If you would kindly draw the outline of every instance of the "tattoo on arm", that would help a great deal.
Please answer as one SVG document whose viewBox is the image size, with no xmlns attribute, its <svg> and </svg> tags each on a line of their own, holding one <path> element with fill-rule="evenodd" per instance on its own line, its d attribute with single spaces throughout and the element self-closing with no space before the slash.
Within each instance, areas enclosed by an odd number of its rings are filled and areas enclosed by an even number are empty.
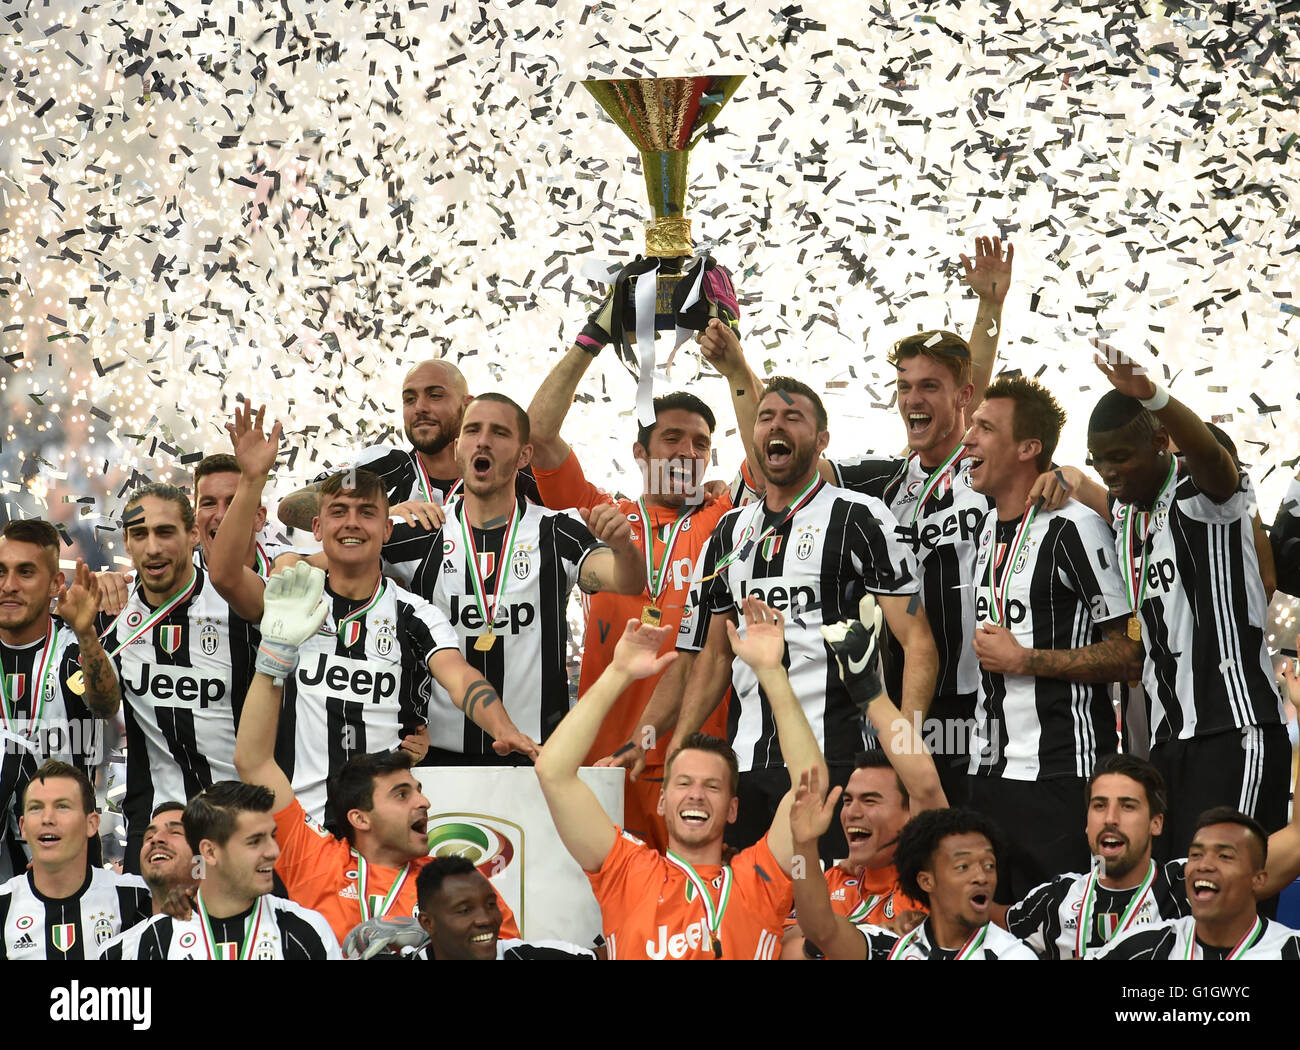
<svg viewBox="0 0 1300 1050">
<path fill-rule="evenodd" d="M 1099 643 L 1071 650 L 1029 650 L 1026 659 L 1026 674 L 1086 683 L 1099 684 L 1131 681 L 1141 676 L 1142 651 L 1139 645 L 1124 637 L 1110 637 Z"/>
<path fill-rule="evenodd" d="M 480 708 L 485 711 L 500 698 L 495 688 L 485 679 L 481 678 L 471 683 L 466 689 L 463 710 L 466 717 L 473 721 L 475 712 Z"/>
<path fill-rule="evenodd" d="M 94 714 L 101 717 L 108 717 L 115 713 L 120 703 L 120 686 L 112 662 L 102 647 L 96 646 L 96 651 L 88 651 L 83 647 L 81 657 L 81 664 L 86 686 L 86 702 Z"/>
<path fill-rule="evenodd" d="M 582 590 L 588 593 L 596 593 L 603 589 L 603 582 L 601 576 L 596 572 L 589 569 L 581 573 L 579 577 L 579 585 Z"/>
</svg>

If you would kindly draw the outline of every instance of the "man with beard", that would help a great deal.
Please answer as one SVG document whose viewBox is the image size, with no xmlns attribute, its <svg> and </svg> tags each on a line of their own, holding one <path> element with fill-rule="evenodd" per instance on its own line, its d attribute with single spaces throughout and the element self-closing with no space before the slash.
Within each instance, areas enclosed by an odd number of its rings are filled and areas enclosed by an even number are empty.
<svg viewBox="0 0 1300 1050">
<path fill-rule="evenodd" d="M 1263 827 L 1250 816 L 1227 807 L 1217 807 L 1202 814 L 1197 822 L 1186 862 L 1185 889 L 1190 915 L 1130 929 L 1088 956 L 1095 959 L 1146 960 L 1300 960 L 1300 932 L 1275 923 L 1258 914 L 1257 900 L 1267 894 L 1267 842 Z"/>
<path fill-rule="evenodd" d="M 411 448 L 382 444 L 366 447 L 351 466 L 352 470 L 364 468 L 381 477 L 392 514 L 413 524 L 417 521 L 433 529 L 442 523 L 441 507 L 462 491 L 462 477 L 455 455 L 455 444 L 465 408 L 472 400 L 464 376 L 453 363 L 432 358 L 413 367 L 404 378 L 401 392 L 404 431 Z M 280 521 L 291 528 L 310 531 L 319 509 L 319 486 L 323 478 L 281 499 L 277 511 Z M 516 481 L 519 497 L 540 503 L 533 477 L 521 470 Z"/>
<path fill-rule="evenodd" d="M 862 713 L 841 680 L 819 626 L 853 616 L 864 593 L 875 593 L 889 628 L 906 653 L 900 704 L 903 713 L 925 710 L 933 691 L 938 657 L 922 604 L 916 559 L 896 535 L 894 518 L 881 501 L 826 484 L 818 475 L 817 460 L 830 441 L 825 410 L 816 393 L 797 379 L 778 377 L 770 380 L 760 403 L 752 441 L 767 488 L 763 502 L 732 510 L 720 520 L 696 569 L 699 586 L 693 597 L 693 617 L 679 632 L 678 649 L 684 655 L 660 681 L 641 723 L 674 729 L 679 738 L 697 732 L 735 681 L 732 744 L 740 762 L 740 818 L 728 830 L 728 844 L 743 849 L 763 836 L 788 788 L 788 776 L 765 692 L 743 661 L 733 661 L 726 634 L 744 600 L 751 595 L 786 614 L 786 667 L 830 769 L 831 783 L 843 786 L 852 771 L 856 754 L 865 748 Z M 825 860 L 844 855 L 847 846 L 838 825 L 822 843 Z"/>
<path fill-rule="evenodd" d="M 641 596 L 648 583 L 643 551 L 634 543 L 629 522 L 613 503 L 597 502 L 576 512 L 553 511 L 527 502 L 518 495 L 517 473 L 532 460 L 530 419 L 521 407 L 504 395 L 489 392 L 476 398 L 465 410 L 456 454 L 465 486 L 439 531 L 398 524 L 383 549 L 387 570 L 442 611 L 457 634 L 464 657 L 500 695 L 505 711 L 528 737 L 542 742 L 569 710 L 566 604 L 575 582 L 585 595 L 604 591 Z M 441 689 L 435 686 L 430 723 L 431 749 L 427 765 L 524 764 L 519 760 L 493 752 L 490 739 L 455 716 Z"/>
</svg>

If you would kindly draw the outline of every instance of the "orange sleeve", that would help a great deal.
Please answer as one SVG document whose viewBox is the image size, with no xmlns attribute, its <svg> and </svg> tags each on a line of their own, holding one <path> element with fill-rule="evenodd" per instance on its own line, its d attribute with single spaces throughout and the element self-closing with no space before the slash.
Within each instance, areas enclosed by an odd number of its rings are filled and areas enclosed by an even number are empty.
<svg viewBox="0 0 1300 1050">
<path fill-rule="evenodd" d="M 522 937 L 512 911 L 503 896 L 494 887 L 502 917 L 502 923 L 499 933 L 499 939 L 517 939 Z"/>
<path fill-rule="evenodd" d="M 791 878 L 778 865 L 768 845 L 766 834 L 758 843 L 742 852 L 732 866 L 740 871 L 742 858 L 747 877 L 744 881 L 746 896 L 750 898 L 750 910 L 756 914 L 771 915 L 777 928 L 784 925 L 785 918 L 789 916 L 793 907 L 793 884 Z M 737 889 L 742 885 L 738 880 Z"/>
<path fill-rule="evenodd" d="M 590 508 L 602 503 L 614 503 L 614 498 L 587 480 L 575 452 L 571 451 L 561 466 L 553 470 L 533 469 L 539 492 L 545 506 L 551 509 Z"/>
<path fill-rule="evenodd" d="M 289 804 L 274 814 L 276 826 L 276 840 L 281 852 L 275 863 L 275 868 L 291 898 L 297 900 L 304 884 L 319 875 L 322 870 L 330 867 L 328 847 L 337 846 L 338 840 L 321 826 L 309 820 L 299 801 L 295 797 Z"/>
<path fill-rule="evenodd" d="M 602 922 L 607 931 L 621 924 L 624 916 L 646 898 L 657 874 L 662 883 L 662 874 L 656 861 L 657 855 L 646 846 L 635 841 L 620 827 L 614 844 L 597 872 L 585 872 L 602 912 Z"/>
</svg>

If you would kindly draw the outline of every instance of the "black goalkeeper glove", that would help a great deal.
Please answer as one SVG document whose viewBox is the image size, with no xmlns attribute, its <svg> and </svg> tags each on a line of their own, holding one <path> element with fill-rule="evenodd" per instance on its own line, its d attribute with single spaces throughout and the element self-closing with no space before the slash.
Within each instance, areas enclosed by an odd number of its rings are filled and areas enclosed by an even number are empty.
<svg viewBox="0 0 1300 1050">
<path fill-rule="evenodd" d="M 873 595 L 867 594 L 859 602 L 859 620 L 846 619 L 820 628 L 822 634 L 837 659 L 841 678 L 859 708 L 863 710 L 884 691 L 880 670 L 879 651 L 879 639 L 881 627 L 881 613 Z"/>
</svg>

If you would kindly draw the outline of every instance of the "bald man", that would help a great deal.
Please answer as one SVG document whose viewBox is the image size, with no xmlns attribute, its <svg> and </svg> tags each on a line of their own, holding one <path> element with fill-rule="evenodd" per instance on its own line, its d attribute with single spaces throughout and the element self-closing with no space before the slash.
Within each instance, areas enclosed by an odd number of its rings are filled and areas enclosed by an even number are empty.
<svg viewBox="0 0 1300 1050">
<path fill-rule="evenodd" d="M 364 468 L 380 476 L 386 490 L 391 515 L 435 527 L 442 521 L 427 521 L 423 508 L 432 503 L 440 507 L 461 491 L 461 477 L 454 453 L 464 408 L 472 400 L 464 376 L 454 364 L 444 360 L 427 360 L 410 369 L 402 384 L 402 409 L 404 430 L 411 448 L 379 443 L 365 448 L 351 465 L 355 469 Z M 297 529 L 310 530 L 319 507 L 318 481 L 283 498 L 278 506 L 278 517 L 284 525 Z M 516 491 L 534 503 L 541 503 L 531 471 L 519 471 Z"/>
</svg>

